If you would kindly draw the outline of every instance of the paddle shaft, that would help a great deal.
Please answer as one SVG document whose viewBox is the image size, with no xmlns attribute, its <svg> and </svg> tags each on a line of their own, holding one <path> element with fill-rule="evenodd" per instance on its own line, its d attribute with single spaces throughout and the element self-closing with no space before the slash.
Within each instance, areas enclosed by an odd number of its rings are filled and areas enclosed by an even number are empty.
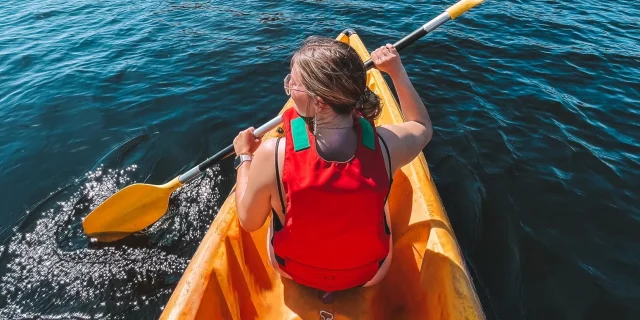
<svg viewBox="0 0 640 320">
<path fill-rule="evenodd" d="M 415 30 L 410 34 L 398 41 L 393 45 L 397 51 L 401 51 L 403 49 L 447 22 L 456 18 L 470 9 L 483 2 L 485 0 L 462 0 L 451 6 L 438 16 L 426 23 L 421 27 Z M 365 62 L 366 69 L 371 69 L 374 65 L 373 61 L 370 59 Z"/>
<path fill-rule="evenodd" d="M 397 51 L 400 51 L 450 20 L 452 20 L 473 7 L 483 2 L 485 0 L 461 0 L 439 15 L 394 44 Z M 191 169 L 179 177 L 179 181 L 183 184 L 189 183 L 203 173 L 207 169 L 211 167 L 220 161 L 234 154 L 234 150 L 233 143 L 211 157 Z M 255 138 L 258 138 L 267 132 L 279 125 L 282 121 L 282 116 L 277 116 L 254 131 Z M 374 62 L 370 59 L 365 62 L 366 70 L 374 67 Z"/>
<path fill-rule="evenodd" d="M 421 27 L 415 30 L 410 34 L 393 44 L 397 51 L 400 51 L 445 23 L 452 19 L 446 11 L 435 18 L 425 24 Z M 374 62 L 370 59 L 365 62 L 365 68 L 369 69 L 374 67 Z"/>
<path fill-rule="evenodd" d="M 207 169 L 211 167 L 220 161 L 234 154 L 234 148 L 233 143 L 225 148 L 196 166 L 191 169 L 179 177 L 179 181 L 183 184 L 188 183 L 199 176 Z M 282 116 L 279 115 L 261 126 L 254 131 L 254 135 L 258 138 L 277 126 L 282 122 Z"/>
</svg>

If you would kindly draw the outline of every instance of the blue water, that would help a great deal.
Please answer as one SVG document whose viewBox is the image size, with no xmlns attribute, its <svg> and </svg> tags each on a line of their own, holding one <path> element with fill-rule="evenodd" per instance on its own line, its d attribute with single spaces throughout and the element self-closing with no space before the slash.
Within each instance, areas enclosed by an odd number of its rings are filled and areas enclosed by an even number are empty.
<svg viewBox="0 0 640 320">
<path fill-rule="evenodd" d="M 173 196 L 168 215 L 148 229 L 115 246 L 88 243 L 79 222 L 96 205 L 123 186 L 134 182 L 163 183 L 229 144 L 238 130 L 270 120 L 286 100 L 282 87 L 290 55 L 307 35 L 334 36 L 347 27 L 355 29 L 370 49 L 396 40 L 441 12 L 451 1 L 402 1 L 387 2 L 322 0 L 312 1 L 73 1 L 25 0 L 0 3 L 0 296 L 0 319 L 157 318 L 196 248 L 234 182 L 234 170 L 228 160 Z M 549 0 L 545 1 L 489 1 L 403 51 L 403 61 L 432 118 L 436 135 L 424 152 L 472 274 L 486 314 L 491 319 L 640 319 L 640 80 L 640 5 L 632 0 L 612 2 Z"/>
</svg>

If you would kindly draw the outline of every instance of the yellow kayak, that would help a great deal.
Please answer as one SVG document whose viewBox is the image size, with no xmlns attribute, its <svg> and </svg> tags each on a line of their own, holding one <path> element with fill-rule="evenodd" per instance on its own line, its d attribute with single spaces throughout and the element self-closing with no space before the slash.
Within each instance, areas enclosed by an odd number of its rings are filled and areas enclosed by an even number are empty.
<svg viewBox="0 0 640 320">
<path fill-rule="evenodd" d="M 484 319 L 485 317 L 447 216 L 429 172 L 425 158 L 421 155 L 395 173 L 393 185 L 388 200 L 393 238 L 393 259 L 387 275 L 379 284 L 369 288 L 357 288 L 334 293 L 335 301 L 326 304 L 319 298 L 317 290 L 302 286 L 279 275 L 270 265 L 267 253 L 267 238 L 268 222 L 258 231 L 251 233 L 244 232 L 239 225 L 233 191 L 227 198 L 197 250 L 164 310 L 160 319 L 429 319 Z M 368 86 L 383 100 L 383 112 L 376 125 L 402 123 L 403 117 L 396 101 L 379 70 L 371 69 L 368 73 Z M 371 57 L 357 34 L 347 32 L 339 35 L 337 39 L 351 45 L 365 61 Z M 263 139 L 279 136 L 278 129 L 273 129 Z M 291 107 L 294 103 L 289 99 L 282 111 Z"/>
</svg>

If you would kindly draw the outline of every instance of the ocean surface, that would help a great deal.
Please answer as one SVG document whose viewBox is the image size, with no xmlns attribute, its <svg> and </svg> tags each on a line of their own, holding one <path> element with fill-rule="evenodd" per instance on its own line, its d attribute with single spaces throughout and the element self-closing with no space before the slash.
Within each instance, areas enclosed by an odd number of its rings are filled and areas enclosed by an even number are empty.
<svg viewBox="0 0 640 320">
<path fill-rule="evenodd" d="M 346 27 L 355 29 L 370 49 L 393 42 L 434 17 L 453 2 L 404 0 L 379 2 L 330 0 L 302 1 L 87 1 L 13 0 L 0 2 L 0 319 L 156 319 L 235 180 L 232 162 L 227 160 L 172 197 L 168 214 L 155 225 L 115 246 L 92 243 L 82 233 L 81 220 L 95 206 L 122 187 L 135 182 L 164 183 L 229 144 L 238 131 L 270 120 L 287 100 L 281 85 L 292 53 L 307 35 L 335 36 Z M 401 52 L 404 65 L 431 114 L 436 134 L 424 152 L 468 264 L 488 319 L 640 319 L 640 17 L 638 1 L 549 0 L 537 1 L 488 1 Z"/>
</svg>

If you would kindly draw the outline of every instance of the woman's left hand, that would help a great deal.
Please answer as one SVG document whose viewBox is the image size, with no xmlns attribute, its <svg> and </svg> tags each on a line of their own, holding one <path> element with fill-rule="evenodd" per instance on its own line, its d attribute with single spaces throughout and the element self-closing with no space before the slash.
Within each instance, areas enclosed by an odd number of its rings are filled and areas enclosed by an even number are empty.
<svg viewBox="0 0 640 320">
<path fill-rule="evenodd" d="M 240 132 L 233 142 L 234 148 L 236 155 L 246 154 L 249 155 L 253 155 L 253 154 L 261 144 L 261 139 L 255 138 L 254 133 L 255 128 L 251 127 L 247 129 Z"/>
</svg>

